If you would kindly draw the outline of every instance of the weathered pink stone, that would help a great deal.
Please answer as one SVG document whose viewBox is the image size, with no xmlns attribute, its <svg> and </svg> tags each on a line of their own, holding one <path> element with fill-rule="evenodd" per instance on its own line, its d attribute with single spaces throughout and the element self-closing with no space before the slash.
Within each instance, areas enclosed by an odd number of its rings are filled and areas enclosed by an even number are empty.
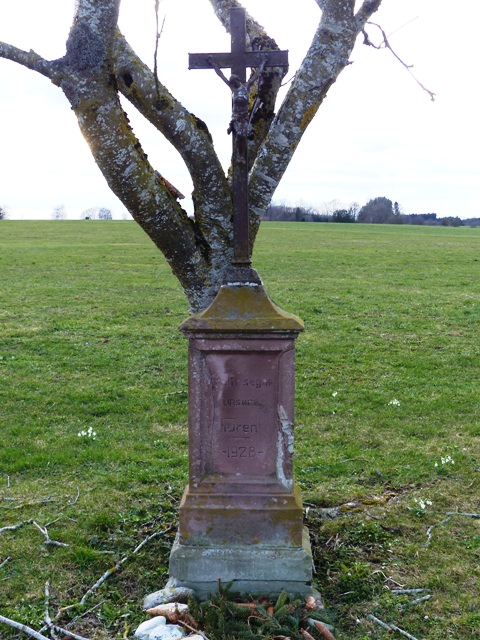
<svg viewBox="0 0 480 640">
<path fill-rule="evenodd" d="M 263 583 L 268 582 L 268 564 L 265 553 L 267 549 L 283 551 L 277 555 L 286 567 L 296 558 L 308 557 L 309 551 L 304 535 L 300 492 L 294 483 L 292 466 L 294 397 L 294 342 L 304 325 L 299 319 L 282 311 L 270 300 L 261 284 L 235 283 L 223 286 L 212 305 L 203 313 L 190 318 L 179 328 L 189 337 L 189 483 L 181 502 L 178 539 L 171 556 L 170 573 L 183 585 L 198 587 L 198 562 L 210 547 L 217 562 L 211 575 L 227 580 L 237 579 L 247 588 L 250 582 L 254 591 L 256 573 L 261 570 Z M 302 583 L 301 592 L 311 577 L 311 569 L 302 568 L 295 579 L 291 567 L 284 571 L 284 580 Z M 284 569 L 272 566 L 272 585 L 281 581 Z M 236 555 L 226 554 L 224 550 L 236 550 Z"/>
</svg>

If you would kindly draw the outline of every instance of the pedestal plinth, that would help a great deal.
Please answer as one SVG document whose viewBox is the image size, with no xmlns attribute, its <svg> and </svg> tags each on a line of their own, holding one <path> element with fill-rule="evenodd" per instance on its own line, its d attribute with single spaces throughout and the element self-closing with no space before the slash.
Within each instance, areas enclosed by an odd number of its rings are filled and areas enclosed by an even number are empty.
<svg viewBox="0 0 480 640">
<path fill-rule="evenodd" d="M 308 534 L 304 529 L 300 491 L 294 482 L 292 469 L 294 396 L 294 341 L 303 327 L 301 320 L 280 310 L 268 297 L 260 282 L 233 282 L 223 286 L 211 306 L 205 311 L 188 319 L 179 328 L 189 337 L 189 481 L 180 506 L 179 530 L 170 560 L 170 585 L 192 587 L 201 598 L 218 589 L 218 579 L 225 583 L 234 580 L 232 591 L 275 594 L 284 589 L 293 594 L 305 594 L 311 590 L 312 562 Z"/>
</svg>

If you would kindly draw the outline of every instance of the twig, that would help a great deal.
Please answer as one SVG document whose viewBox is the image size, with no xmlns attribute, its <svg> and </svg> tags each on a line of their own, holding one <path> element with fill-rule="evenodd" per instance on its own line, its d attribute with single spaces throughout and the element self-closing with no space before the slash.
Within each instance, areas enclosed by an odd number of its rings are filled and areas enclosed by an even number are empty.
<svg viewBox="0 0 480 640">
<path fill-rule="evenodd" d="M 67 547 L 71 546 L 69 544 L 60 542 L 58 541 L 52 540 L 49 535 L 46 527 L 43 527 L 36 522 L 37 521 L 32 521 L 34 525 L 38 528 L 45 537 L 46 538 L 45 543 L 45 545 L 58 546 Z"/>
<path fill-rule="evenodd" d="M 433 529 L 437 527 L 438 526 L 445 524 L 450 521 L 450 516 L 449 516 L 442 521 L 433 525 L 432 525 L 428 528 L 426 532 L 427 540 L 425 544 L 425 547 L 429 548 L 428 547 L 431 541 L 432 537 L 431 533 Z"/>
<path fill-rule="evenodd" d="M 7 488 L 10 488 L 10 477 L 9 475 L 5 476 L 7 477 Z"/>
<path fill-rule="evenodd" d="M 431 595 L 425 595 L 425 596 L 418 598 L 410 602 L 409 605 L 410 606 L 414 605 L 419 604 L 430 599 L 431 597 Z"/>
<path fill-rule="evenodd" d="M 74 500 L 73 501 L 69 500 L 67 500 L 68 505 L 72 506 L 76 504 L 80 496 L 80 490 L 78 486 L 77 487 L 77 494 Z"/>
<path fill-rule="evenodd" d="M 391 631 L 396 631 L 403 635 L 411 640 L 419 640 L 412 635 L 393 624 L 388 624 L 379 619 L 372 614 L 368 614 L 368 618 L 372 620 L 377 624 L 386 630 Z"/>
<path fill-rule="evenodd" d="M 66 626 L 67 628 L 71 626 L 77 622 L 79 620 L 88 615 L 104 604 L 104 600 L 103 602 L 98 603 L 86 611 L 73 618 L 70 622 L 68 622 Z M 55 619 L 56 621 L 60 616 L 56 616 Z M 61 610 L 60 615 L 64 612 L 62 611 Z"/>
<path fill-rule="evenodd" d="M 13 531 L 22 527 L 27 524 L 32 524 L 33 520 L 29 520 L 27 521 L 23 521 L 19 523 L 16 525 L 7 526 L 0 528 L 0 533 L 2 533 L 5 531 Z"/>
<path fill-rule="evenodd" d="M 390 628 L 394 631 L 396 631 L 401 634 L 408 638 L 410 640 L 418 640 L 418 639 L 409 633 L 397 627 L 396 625 L 392 624 L 391 623 Z"/>
<path fill-rule="evenodd" d="M 364 44 L 372 47 L 378 50 L 382 48 L 382 46 L 390 51 L 394 56 L 410 74 L 415 81 L 425 92 L 429 94 L 431 100 L 435 101 L 436 94 L 431 91 L 424 86 L 416 77 L 411 70 L 414 65 L 409 65 L 404 62 L 393 49 L 390 44 L 387 36 L 385 32 L 382 27 L 378 24 L 373 22 L 368 22 L 367 24 L 377 27 L 381 31 L 383 39 L 383 43 L 378 46 L 372 43 L 365 29 L 361 30 L 364 36 Z"/>
<path fill-rule="evenodd" d="M 46 625 L 49 630 L 53 640 L 58 640 L 58 639 L 53 628 L 53 623 L 51 619 L 49 611 L 50 603 L 50 598 L 49 581 L 46 581 L 45 586 L 45 604 L 44 621 Z"/>
<path fill-rule="evenodd" d="M 389 631 L 391 630 L 391 629 L 390 625 L 387 624 L 382 621 L 374 616 L 373 614 L 368 614 L 368 617 L 380 626 L 385 629 Z"/>
<path fill-rule="evenodd" d="M 472 513 L 460 512 L 456 511 L 454 512 L 447 512 L 446 515 L 449 516 L 453 516 L 457 515 L 467 517 L 476 518 L 480 518 L 480 514 L 478 513 Z"/>
<path fill-rule="evenodd" d="M 7 509 L 14 509 L 16 510 L 24 508 L 24 507 L 33 506 L 40 504 L 46 504 L 54 502 L 54 500 L 50 498 L 45 498 L 47 499 L 42 499 L 26 502 L 21 503 L 21 504 L 10 507 L 2 506 L 2 508 Z"/>
<path fill-rule="evenodd" d="M 160 0 L 155 0 L 156 31 L 155 45 L 154 60 L 154 73 L 157 96 L 159 96 L 159 89 L 158 66 L 158 46 L 160 38 L 163 32 L 166 16 L 164 16 L 161 28 L 159 30 L 159 8 Z"/>
<path fill-rule="evenodd" d="M 205 640 L 209 640 L 209 638 L 201 631 L 196 629 L 183 620 L 179 619 L 175 622 L 180 625 L 181 625 L 190 631 L 191 631 L 196 634 L 201 635 L 204 639 Z"/>
<path fill-rule="evenodd" d="M 4 567 L 11 559 L 12 558 L 8 557 L 4 559 L 0 564 L 0 569 Z"/>
<path fill-rule="evenodd" d="M 74 640 L 89 640 L 89 639 L 83 636 L 78 635 L 64 628 L 60 627 L 56 625 L 53 625 L 52 629 L 56 629 L 54 630 L 57 631 L 61 634 L 69 637 L 73 639 Z"/>
<path fill-rule="evenodd" d="M 50 639 L 31 628 L 26 625 L 22 624 L 10 619 L 0 615 L 0 622 L 16 629 L 20 631 L 29 635 L 37 640 L 50 640 Z"/>
<path fill-rule="evenodd" d="M 415 594 L 423 592 L 427 590 L 423 588 L 414 588 L 412 589 L 393 589 L 392 588 L 391 593 L 396 594 Z"/>
<path fill-rule="evenodd" d="M 129 554 L 125 556 L 103 574 L 99 580 L 86 592 L 80 601 L 80 605 L 84 605 L 89 596 L 97 590 L 110 576 L 119 571 L 123 564 L 133 555 L 139 552 L 142 547 L 152 539 L 160 535 L 165 534 L 172 530 L 172 526 L 164 530 L 155 532 L 146 538 Z"/>
</svg>

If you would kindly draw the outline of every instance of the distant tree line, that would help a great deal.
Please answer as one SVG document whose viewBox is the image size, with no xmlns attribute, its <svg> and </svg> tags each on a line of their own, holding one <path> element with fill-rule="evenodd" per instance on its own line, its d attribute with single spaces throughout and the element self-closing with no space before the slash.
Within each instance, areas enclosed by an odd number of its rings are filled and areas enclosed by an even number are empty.
<svg viewBox="0 0 480 640">
<path fill-rule="evenodd" d="M 4 208 L 2 207 L 0 207 L 0 220 L 6 219 L 6 212 Z"/>
<path fill-rule="evenodd" d="M 112 220 L 112 213 L 110 209 L 103 207 L 91 207 L 82 212 L 80 219 L 85 220 Z M 52 220 L 63 220 L 67 218 L 67 213 L 65 205 L 62 204 L 54 207 L 52 214 Z"/>
<path fill-rule="evenodd" d="M 81 219 L 86 220 L 112 220 L 112 213 L 110 209 L 102 207 L 92 207 L 85 210 L 81 215 Z"/>
<path fill-rule="evenodd" d="M 273 221 L 323 222 L 383 224 L 402 224 L 440 226 L 480 226 L 480 218 L 461 219 L 457 216 L 439 218 L 436 213 L 412 214 L 403 213 L 398 202 L 393 202 L 385 197 L 378 197 L 368 201 L 362 208 L 354 202 L 347 208 L 335 207 L 335 201 L 323 206 L 323 212 L 310 207 L 279 205 L 269 205 L 262 219 Z"/>
</svg>

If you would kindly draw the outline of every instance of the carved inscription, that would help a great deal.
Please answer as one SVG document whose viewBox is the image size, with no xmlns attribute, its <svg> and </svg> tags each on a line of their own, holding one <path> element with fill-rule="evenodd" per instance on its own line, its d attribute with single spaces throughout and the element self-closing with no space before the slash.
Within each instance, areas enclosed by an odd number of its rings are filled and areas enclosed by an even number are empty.
<svg viewBox="0 0 480 640">
<path fill-rule="evenodd" d="M 270 353 L 240 353 L 216 353 L 207 355 L 207 362 L 212 389 L 214 409 L 212 431 L 212 472 L 229 474 L 237 477 L 246 476 L 271 475 L 275 473 L 276 420 L 275 416 L 277 355 Z"/>
</svg>

